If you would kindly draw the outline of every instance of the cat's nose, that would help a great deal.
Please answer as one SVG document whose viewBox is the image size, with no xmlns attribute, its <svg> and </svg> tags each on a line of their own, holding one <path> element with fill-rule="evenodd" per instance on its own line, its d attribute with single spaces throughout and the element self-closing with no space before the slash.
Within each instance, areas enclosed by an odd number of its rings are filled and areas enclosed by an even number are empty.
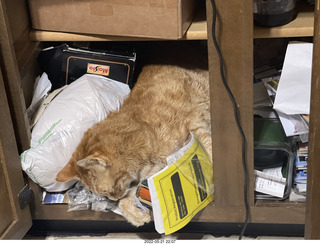
<svg viewBox="0 0 320 244">
<path fill-rule="evenodd" d="M 118 201 L 119 199 L 119 197 L 117 196 L 118 195 L 113 192 L 109 192 L 108 196 L 107 194 L 108 199 L 109 199 L 113 201 Z"/>
<path fill-rule="evenodd" d="M 108 198 L 109 200 L 114 201 L 118 201 L 120 199 L 110 196 L 109 194 Z"/>
</svg>

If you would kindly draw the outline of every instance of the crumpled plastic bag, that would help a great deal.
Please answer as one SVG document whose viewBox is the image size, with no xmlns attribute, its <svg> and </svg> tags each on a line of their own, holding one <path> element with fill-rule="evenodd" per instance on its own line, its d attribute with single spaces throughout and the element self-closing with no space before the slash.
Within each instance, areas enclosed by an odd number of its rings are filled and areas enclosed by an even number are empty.
<svg viewBox="0 0 320 244">
<path fill-rule="evenodd" d="M 96 211 L 108 212 L 108 211 L 113 209 L 117 206 L 117 202 L 115 201 L 110 200 L 106 197 L 98 195 L 85 188 L 79 181 L 75 186 L 67 191 L 68 201 L 68 211 L 86 210 L 90 209 Z"/>
<path fill-rule="evenodd" d="M 69 189 L 76 181 L 72 180 L 68 182 L 57 182 L 55 179 L 57 174 L 68 162 L 86 130 L 98 122 L 106 118 L 110 111 L 118 110 L 123 101 L 130 92 L 129 86 L 102 76 L 86 74 L 69 85 L 55 97 L 45 110 L 33 129 L 31 137 L 31 143 L 30 148 L 21 154 L 20 158 L 23 169 L 32 180 L 49 192 L 57 192 Z"/>
</svg>

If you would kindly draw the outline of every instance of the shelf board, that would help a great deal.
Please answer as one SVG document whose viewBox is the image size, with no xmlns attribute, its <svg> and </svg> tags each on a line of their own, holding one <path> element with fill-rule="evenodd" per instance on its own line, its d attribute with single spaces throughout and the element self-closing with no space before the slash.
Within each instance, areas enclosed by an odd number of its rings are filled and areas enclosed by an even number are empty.
<svg viewBox="0 0 320 244">
<path fill-rule="evenodd" d="M 314 16 L 314 5 L 309 5 L 306 3 L 300 3 L 298 6 L 298 14 L 296 19 L 286 25 L 278 27 L 269 28 L 257 27 L 254 28 L 254 38 L 270 38 L 293 37 L 300 37 L 313 36 Z"/>
<path fill-rule="evenodd" d="M 30 39 L 33 41 L 92 41 L 146 41 L 165 40 L 163 39 L 137 37 L 119 36 L 101 35 L 89 34 L 71 33 L 50 31 L 36 30 L 34 29 L 30 31 Z M 181 40 L 207 40 L 207 26 L 205 18 L 200 16 L 195 18 L 195 19 L 191 24 L 185 35 Z"/>
<path fill-rule="evenodd" d="M 287 199 L 283 200 L 256 200 L 255 203 L 255 207 L 277 207 L 294 208 L 292 209 L 299 208 L 305 208 L 305 202 L 298 202 L 290 201 Z"/>
<path fill-rule="evenodd" d="M 157 39 L 140 38 L 134 37 L 130 37 L 112 36 L 106 35 L 84 34 L 77 33 L 59 32 L 53 31 L 37 30 L 34 29 L 30 31 L 30 37 L 31 41 L 64 41 L 68 42 L 83 41 L 85 42 L 90 41 L 136 41 L 151 40 L 155 40 Z"/>
<path fill-rule="evenodd" d="M 283 205 L 280 203 L 274 206 L 251 206 L 251 218 L 250 222 L 255 223 L 267 223 L 290 224 L 304 224 L 305 218 L 305 208 L 304 204 Z M 42 205 L 42 211 L 38 211 L 32 218 L 36 220 L 70 220 L 74 219 L 79 220 L 85 220 L 116 221 L 126 221 L 123 217 L 112 212 L 105 212 L 88 210 L 76 211 L 68 211 L 68 204 L 51 204 L 49 205 Z M 222 222 L 236 223 L 243 222 L 245 213 L 243 208 L 239 206 L 216 206 L 214 202 L 213 202 L 208 205 L 195 216 L 192 221 L 199 222 L 209 222 L 224 223 Z"/>
</svg>

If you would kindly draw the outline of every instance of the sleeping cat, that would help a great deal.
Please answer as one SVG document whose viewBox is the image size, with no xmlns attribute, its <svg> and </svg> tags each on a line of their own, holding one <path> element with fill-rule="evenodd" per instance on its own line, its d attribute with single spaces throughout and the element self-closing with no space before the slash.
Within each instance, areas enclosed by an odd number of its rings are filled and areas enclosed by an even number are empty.
<svg viewBox="0 0 320 244">
<path fill-rule="evenodd" d="M 148 65 L 143 68 L 135 86 L 130 94 L 123 104 L 118 112 L 111 112 L 106 119 L 96 124 L 85 133 L 67 165 L 58 173 L 56 180 L 63 182 L 78 178 L 89 190 L 115 201 L 119 200 L 119 207 L 124 217 L 135 226 L 140 226 L 151 220 L 150 212 L 136 207 L 134 198 L 137 185 L 140 181 L 151 176 L 166 166 L 166 158 L 187 143 L 190 131 L 194 132 L 206 149 L 210 156 L 212 152 L 211 145 L 211 127 L 209 93 L 209 82 L 208 71 L 200 70 L 188 70 L 177 66 L 163 65 Z"/>
</svg>

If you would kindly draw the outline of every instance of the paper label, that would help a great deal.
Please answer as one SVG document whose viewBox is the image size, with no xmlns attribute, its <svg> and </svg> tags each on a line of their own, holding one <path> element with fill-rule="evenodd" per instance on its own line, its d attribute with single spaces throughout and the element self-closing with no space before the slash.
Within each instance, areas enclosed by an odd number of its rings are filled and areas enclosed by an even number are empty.
<svg viewBox="0 0 320 244">
<path fill-rule="evenodd" d="M 87 73 L 95 74 L 98 75 L 109 76 L 110 68 L 110 66 L 94 64 L 90 63 L 88 63 L 87 69 Z"/>
</svg>

